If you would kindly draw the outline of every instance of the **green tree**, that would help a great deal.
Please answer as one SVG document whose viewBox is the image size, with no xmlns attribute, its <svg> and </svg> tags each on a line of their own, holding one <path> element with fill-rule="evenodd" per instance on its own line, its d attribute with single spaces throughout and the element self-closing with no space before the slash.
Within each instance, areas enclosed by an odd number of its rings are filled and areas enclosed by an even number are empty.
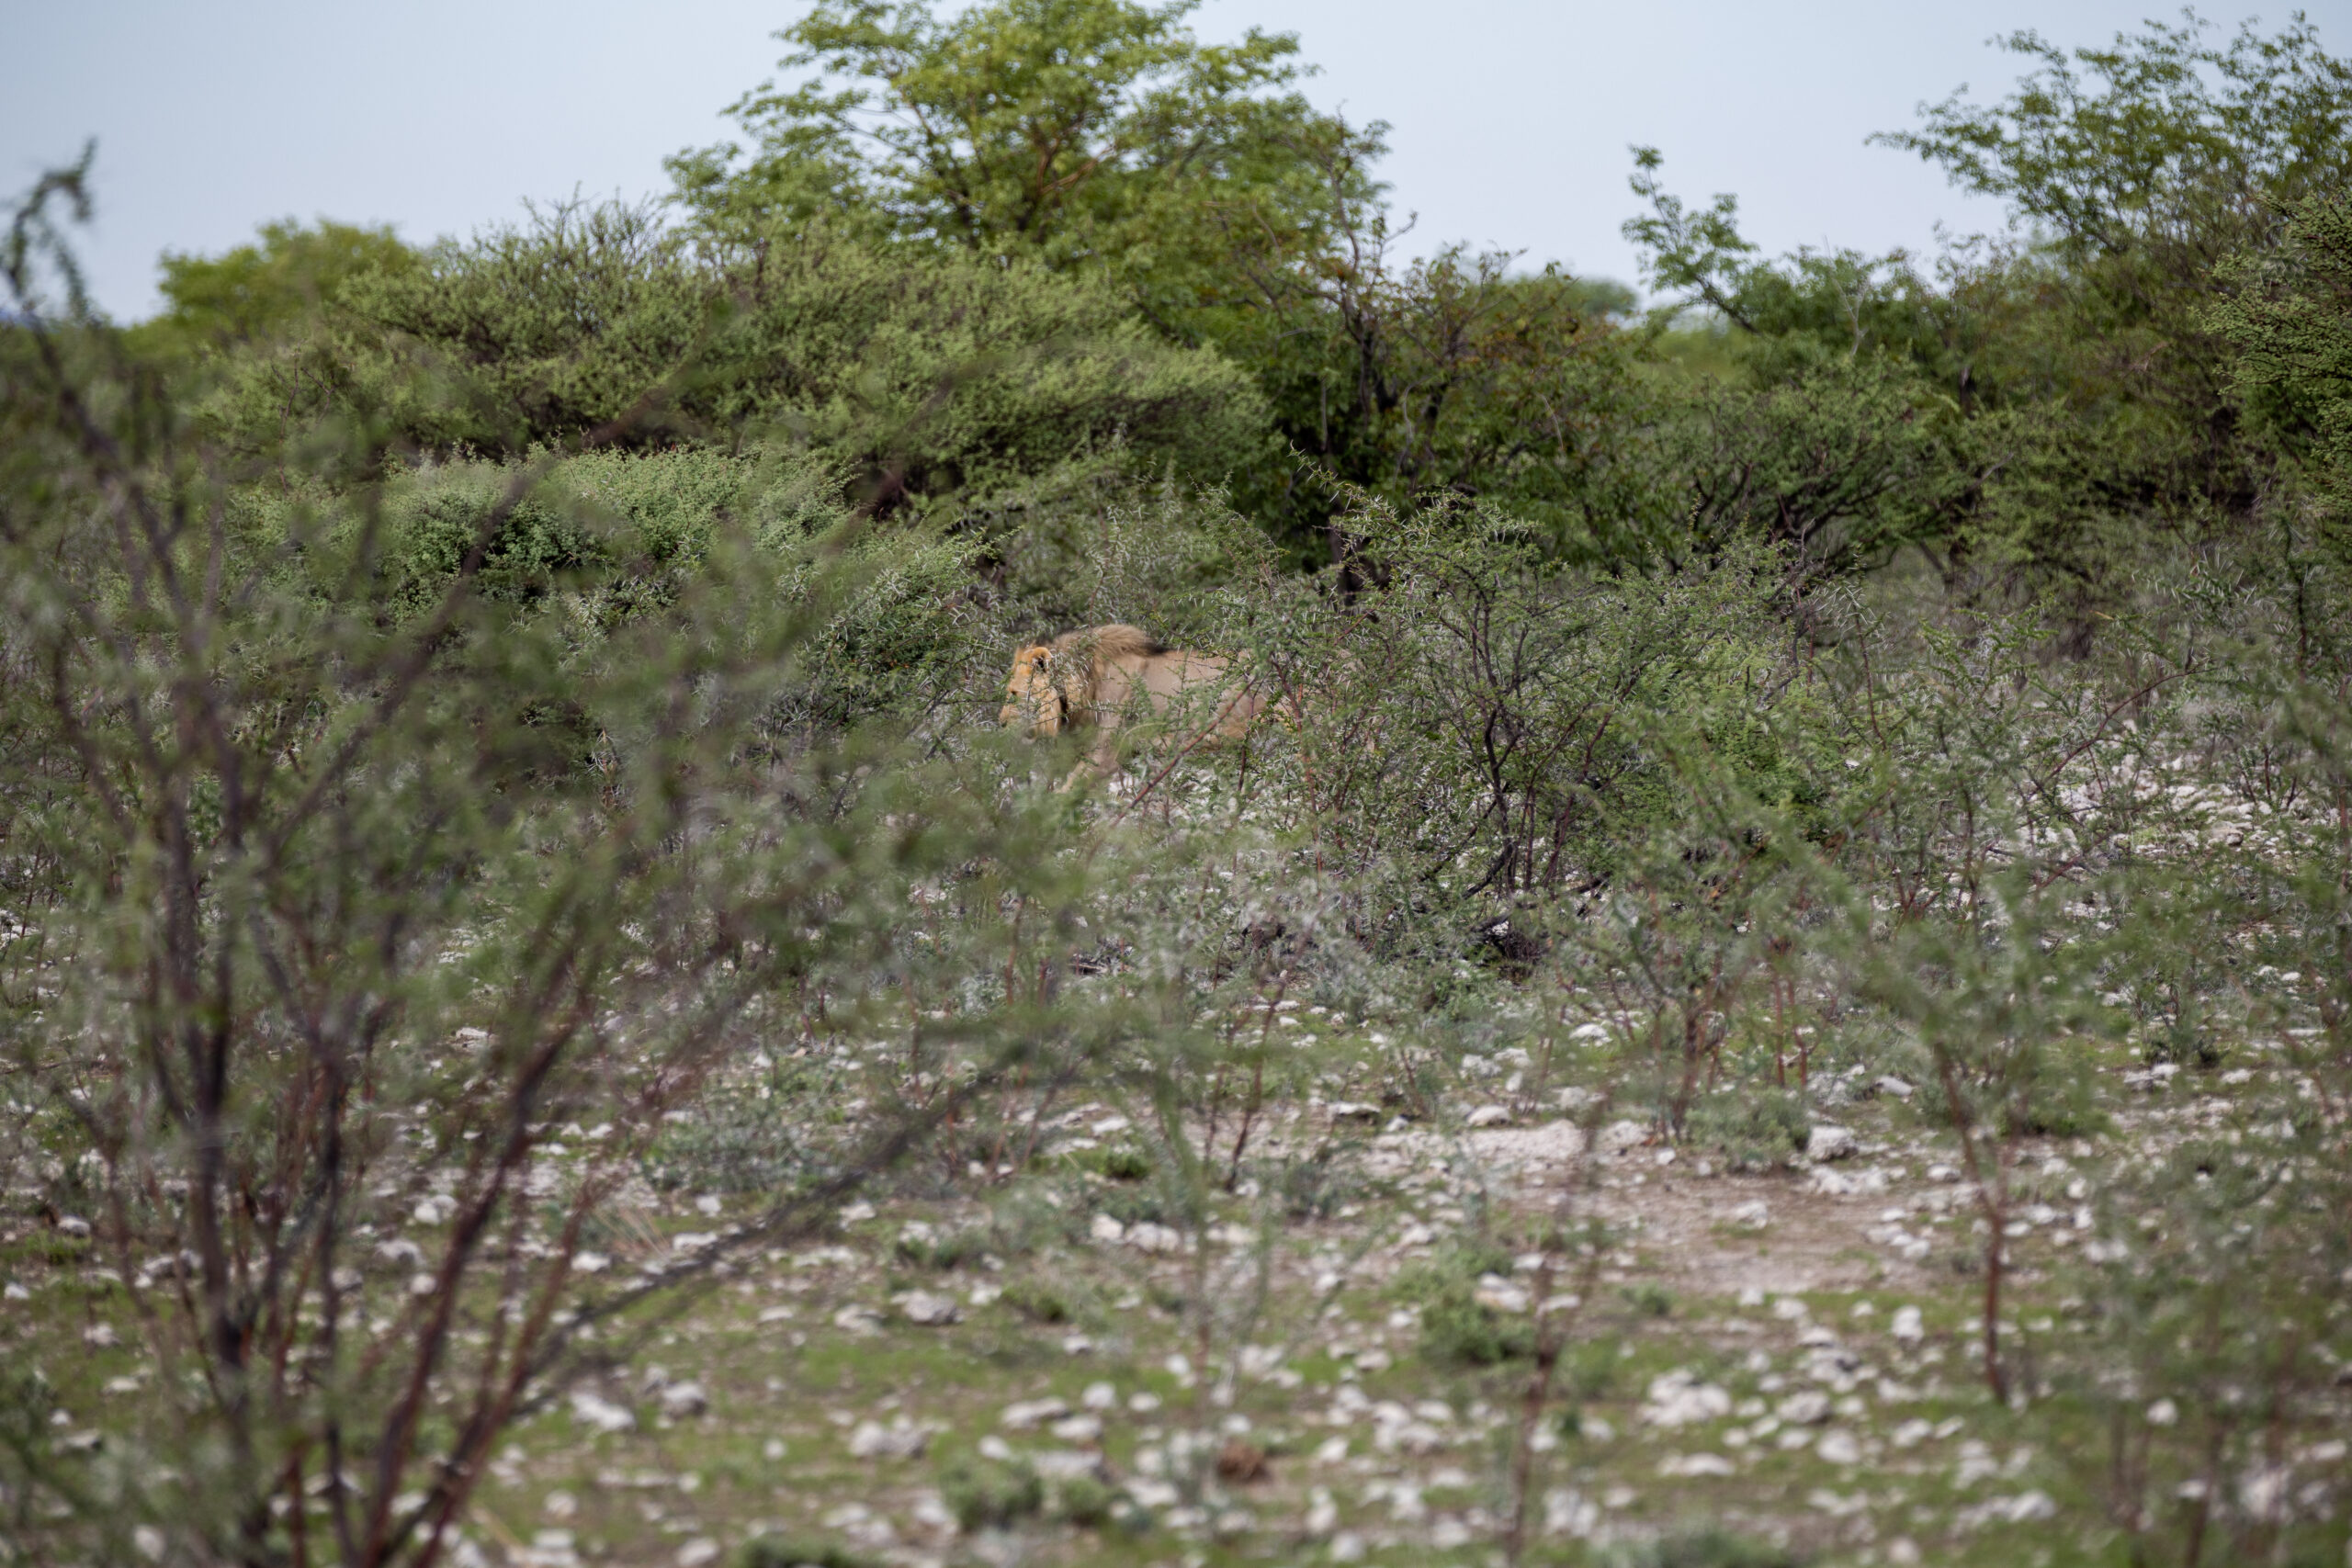
<svg viewBox="0 0 2352 1568">
<path fill-rule="evenodd" d="M 165 309 L 138 329 L 135 339 L 160 349 L 221 348 L 284 336 L 311 317 L 354 278 L 374 273 L 399 274 L 418 265 L 419 253 L 398 239 L 390 227 L 356 227 L 322 219 L 308 227 L 290 220 L 262 224 L 259 240 L 212 256 L 166 251 L 160 260 Z"/>
<path fill-rule="evenodd" d="M 1256 200 L 1303 180 L 1295 141 L 1327 123 L 1297 92 L 1296 37 L 1252 29 L 1234 45 L 1203 45 L 1182 23 L 1197 0 L 1147 6 L 1125 0 L 994 0 L 944 16 L 932 0 L 824 0 L 778 37 L 794 47 L 781 65 L 810 75 L 795 86 L 763 84 L 729 108 L 747 140 L 684 152 L 669 160 L 680 199 L 709 227 L 743 233 L 777 216 L 803 219 L 848 209 L 884 231 L 994 256 L 1035 256 L 1057 267 L 1099 264 L 1151 276 L 1186 260 L 1210 208 Z"/>
<path fill-rule="evenodd" d="M 329 404 L 368 413 L 417 446 L 513 456 L 612 425 L 638 446 L 692 439 L 735 445 L 780 434 L 840 467 L 861 499 L 884 508 L 989 505 L 1105 471 L 1178 469 L 1207 479 L 1254 459 L 1262 443 L 1263 410 L 1245 377 L 1213 350 L 1173 346 L 1134 320 L 1107 279 L 1059 276 L 1027 259 L 1003 264 L 802 225 L 763 231 L 755 242 L 698 244 L 648 208 L 609 203 L 549 208 L 528 223 L 437 246 L 412 268 L 374 273 L 346 285 L 321 331 L 300 342 L 247 355 L 215 407 L 252 449 L 277 440 L 281 425 Z"/>
<path fill-rule="evenodd" d="M 2341 196 L 2310 198 L 2295 208 L 2283 243 L 2274 254 L 2240 258 L 2225 268 L 2237 291 L 2214 310 L 2212 322 L 2238 351 L 2234 380 L 2260 427 L 2307 477 L 2324 508 L 2323 516 L 2335 547 L 2352 560 L 2352 203 Z"/>
<path fill-rule="evenodd" d="M 2028 30 L 1996 41 L 2039 65 L 2009 96 L 1987 106 L 1958 95 L 1922 109 L 1922 127 L 1876 138 L 1944 167 L 1957 186 L 2002 198 L 2042 237 L 2056 265 L 2037 278 L 2038 328 L 2018 337 L 2015 375 L 2051 386 L 2070 415 L 2070 465 L 2080 474 L 2075 507 L 2109 513 L 2136 533 L 2192 517 L 2245 517 L 2261 492 L 2261 453 L 2244 440 L 2229 347 L 2207 318 L 2218 265 L 2233 254 L 2271 250 L 2282 238 L 2281 212 L 2306 197 L 2352 185 L 2352 60 L 2328 54 L 2302 13 L 2273 37 L 2248 23 L 2222 42 L 2191 12 L 2181 24 L 2119 35 L 2110 47 L 2064 51 Z"/>
</svg>

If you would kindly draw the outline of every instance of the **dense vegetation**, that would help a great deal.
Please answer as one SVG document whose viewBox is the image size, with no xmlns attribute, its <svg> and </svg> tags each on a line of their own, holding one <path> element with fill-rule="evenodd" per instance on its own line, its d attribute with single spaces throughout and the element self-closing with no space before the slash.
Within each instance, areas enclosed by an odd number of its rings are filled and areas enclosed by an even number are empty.
<svg viewBox="0 0 2352 1568">
<path fill-rule="evenodd" d="M 2221 38 L 2192 19 L 2073 52 L 2019 34 L 2031 73 L 1996 103 L 1951 99 L 1883 140 L 2011 204 L 2017 225 L 1935 256 L 1756 253 L 1729 196 L 1695 207 L 1636 149 L 1629 223 L 1657 296 L 1457 247 L 1399 262 L 1377 169 L 1385 133 L 1313 109 L 1291 37 L 1198 43 L 1180 2 L 823 0 L 785 33 L 795 80 L 741 99 L 741 142 L 679 152 L 670 203 L 574 205 L 427 249 L 344 225 L 276 225 L 224 257 L 165 256 L 162 315 L 123 329 L 87 310 L 68 243 L 89 164 L 50 175 L 15 210 L 0 349 L 0 1077 L 1 1260 L 0 1561 L 409 1564 L 474 1551 L 525 1423 L 607 1420 L 597 1388 L 718 1290 L 896 1203 L 961 1216 L 901 1231 L 890 1267 L 926 1278 L 989 1258 L 1027 1320 L 1069 1319 L 1064 1258 L 1109 1235 L 1187 1272 L 1151 1287 L 1196 1397 L 1162 1525 L 1246 1549 L 1204 1509 L 1265 1468 L 1224 1412 L 1266 1360 L 1283 1257 L 1317 1259 L 1303 1335 L 1351 1289 L 1326 1230 L 1383 1195 L 1365 1137 L 1566 1119 L 1582 1155 L 1519 1201 L 1478 1180 L 1443 1243 L 1377 1286 L 1439 1366 L 1504 1404 L 1474 1529 L 1395 1551 L 1785 1562 L 1726 1536 L 1539 1528 L 1545 1468 L 1588 1464 L 1613 1338 L 1600 1285 L 1630 1246 L 1603 1149 L 1652 1148 L 1715 1173 L 1787 1168 L 1873 1083 L 1947 1158 L 1975 1229 L 1950 1240 L 1971 1400 L 2076 1465 L 2076 1490 L 2015 1514 L 2092 1562 L 2340 1562 L 2352 1171 L 2352 69 L 2306 21 Z M 1018 641 L 1114 619 L 1245 659 L 1284 717 L 1215 754 L 1148 725 L 1118 779 L 1057 793 L 1069 759 L 990 724 Z M 1028 1469 L 981 1446 L 940 1472 L 966 1540 L 1012 1539 L 1068 1558 L 1158 1549 L 1147 1493 Z M 2232 1085 L 2229 1117 L 2120 1138 L 2124 1076 Z M 2107 1151 L 2065 1254 L 2030 1250 L 2062 1145 Z M 66 1359 L 130 1342 L 144 1358 L 94 1419 Z M 2015 1293 L 2067 1302 L 2067 1338 L 2025 1342 Z M 1300 1001 L 1335 1022 L 1337 1057 L 1284 1043 Z M 838 1544 L 775 1540 L 749 1562 L 835 1561 Z M 1046 1130 L 1090 1103 L 1104 1149 Z M 1626 1323 L 1670 1310 L 1629 1287 Z"/>
</svg>

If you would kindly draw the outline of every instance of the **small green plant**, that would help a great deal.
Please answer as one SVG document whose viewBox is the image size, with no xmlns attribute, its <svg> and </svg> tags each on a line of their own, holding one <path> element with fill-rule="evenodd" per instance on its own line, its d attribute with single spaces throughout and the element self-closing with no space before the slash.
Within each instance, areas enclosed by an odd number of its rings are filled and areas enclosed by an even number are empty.
<svg viewBox="0 0 2352 1568">
<path fill-rule="evenodd" d="M 976 1266 L 992 1251 L 991 1239 L 987 1232 L 976 1226 L 935 1234 L 902 1234 L 893 1244 L 893 1256 L 902 1264 L 918 1269 L 943 1270 Z"/>
<path fill-rule="evenodd" d="M 1653 1282 L 1646 1281 L 1624 1289 L 1622 1295 L 1635 1314 L 1645 1317 L 1665 1318 L 1672 1314 L 1675 1301 L 1670 1292 Z"/>
<path fill-rule="evenodd" d="M 1471 1283 L 1459 1280 L 1425 1303 L 1421 1311 L 1421 1354 L 1437 1362 L 1484 1367 L 1523 1359 L 1534 1353 L 1533 1326 L 1522 1317 L 1506 1315 L 1476 1301 Z"/>
<path fill-rule="evenodd" d="M 1033 1322 L 1043 1324 L 1060 1324 L 1069 1322 L 1072 1311 L 1068 1301 L 1049 1286 L 1035 1280 L 1017 1280 L 1004 1288 L 1002 1298 L 1007 1305 Z"/>
<path fill-rule="evenodd" d="M 1802 1096 L 1783 1089 L 1759 1085 L 1701 1098 L 1691 1110 L 1687 1124 L 1690 1139 L 1695 1145 L 1719 1153 L 1731 1169 L 1768 1170 L 1793 1164 L 1804 1150 L 1811 1123 Z"/>
<path fill-rule="evenodd" d="M 1105 1151 L 1102 1157 L 1100 1168 L 1102 1175 L 1112 1180 L 1128 1182 L 1143 1180 L 1151 1174 L 1153 1168 L 1150 1158 L 1144 1151 L 1132 1147 L 1119 1147 Z"/>
<path fill-rule="evenodd" d="M 1614 1568 L 1795 1568 L 1799 1561 L 1789 1551 L 1709 1528 L 1695 1531 L 1670 1535 L 1608 1559 Z"/>
<path fill-rule="evenodd" d="M 1111 1520 L 1115 1498 L 1111 1487 L 1094 1476 L 1082 1474 L 1071 1477 L 1061 1483 L 1055 1500 L 1054 1513 L 1063 1521 L 1082 1528 L 1098 1529 Z"/>
<path fill-rule="evenodd" d="M 963 1455 L 945 1465 L 939 1475 L 942 1498 L 963 1529 L 1002 1529 L 1039 1514 L 1045 1504 L 1045 1488 L 1035 1472 L 1027 1466 Z"/>
<path fill-rule="evenodd" d="M 875 1560 L 854 1551 L 837 1541 L 813 1540 L 797 1536 L 761 1536 L 745 1544 L 739 1558 L 741 1568 L 875 1568 Z"/>
<path fill-rule="evenodd" d="M 1618 1338 L 1611 1337 L 1570 1346 L 1563 1354 L 1559 1377 L 1564 1392 L 1579 1404 L 1607 1398 L 1614 1388 L 1623 1359 Z"/>
</svg>

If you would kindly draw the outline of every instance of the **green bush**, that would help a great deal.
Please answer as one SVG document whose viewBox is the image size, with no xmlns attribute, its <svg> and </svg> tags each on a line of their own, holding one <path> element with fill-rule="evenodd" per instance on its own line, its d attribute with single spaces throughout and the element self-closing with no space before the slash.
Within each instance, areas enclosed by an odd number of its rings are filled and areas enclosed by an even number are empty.
<svg viewBox="0 0 2352 1568">
<path fill-rule="evenodd" d="M 1672 1533 L 1654 1542 L 1623 1551 L 1607 1560 L 1616 1568 L 1797 1568 L 1802 1560 L 1790 1551 L 1711 1527 L 1694 1531 Z"/>
<path fill-rule="evenodd" d="M 763 1535 L 746 1543 L 739 1556 L 740 1568 L 874 1568 L 875 1559 L 854 1551 L 838 1541 L 812 1540 L 804 1537 Z"/>
<path fill-rule="evenodd" d="M 1760 1084 L 1702 1096 L 1694 1102 L 1686 1124 L 1687 1138 L 1695 1146 L 1718 1152 L 1732 1169 L 1773 1169 L 1794 1163 L 1802 1154 L 1810 1133 L 1810 1117 L 1802 1095 Z"/>
<path fill-rule="evenodd" d="M 1003 1529 L 1041 1513 L 1046 1500 L 1044 1484 L 1034 1470 L 1024 1464 L 1001 1462 L 967 1455 L 949 1461 L 940 1472 L 941 1496 L 963 1529 Z"/>
<path fill-rule="evenodd" d="M 1065 1522 L 1086 1529 L 1099 1529 L 1112 1519 L 1116 1496 L 1111 1487 L 1095 1476 L 1081 1474 L 1064 1480 L 1056 1490 L 1053 1513 Z"/>
</svg>

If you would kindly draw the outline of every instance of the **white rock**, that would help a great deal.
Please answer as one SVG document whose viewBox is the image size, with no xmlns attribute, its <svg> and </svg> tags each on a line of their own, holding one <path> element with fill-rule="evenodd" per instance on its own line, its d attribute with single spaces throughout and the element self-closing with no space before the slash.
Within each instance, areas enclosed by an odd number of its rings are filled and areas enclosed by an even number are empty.
<svg viewBox="0 0 2352 1568">
<path fill-rule="evenodd" d="M 1080 1403 L 1085 1409 L 1099 1411 L 1114 1409 L 1119 1402 L 1115 1387 L 1108 1382 L 1098 1382 L 1089 1385 L 1083 1393 Z"/>
<path fill-rule="evenodd" d="M 1914 1087 L 1906 1081 L 1892 1076 L 1883 1076 L 1875 1081 L 1874 1087 L 1879 1092 L 1907 1100 L 1915 1091 Z"/>
<path fill-rule="evenodd" d="M 659 1398 L 663 1414 L 675 1418 L 701 1415 L 708 1409 L 709 1402 L 706 1390 L 696 1382 L 687 1381 L 670 1384 L 661 1391 Z"/>
<path fill-rule="evenodd" d="M 1067 1403 L 1059 1398 L 1048 1397 L 1029 1401 L 1017 1402 L 1003 1408 L 1000 1418 L 1001 1424 L 1009 1428 L 1018 1430 L 1033 1428 L 1046 1421 L 1057 1420 L 1069 1415 L 1070 1409 Z"/>
<path fill-rule="evenodd" d="M 707 1537 L 698 1537 L 681 1544 L 674 1560 L 678 1568 L 701 1568 L 716 1561 L 722 1553 L 718 1541 Z"/>
<path fill-rule="evenodd" d="M 1100 1439 L 1103 1430 L 1103 1424 L 1100 1417 L 1091 1413 L 1073 1416 L 1053 1422 L 1049 1428 L 1051 1435 L 1060 1441 L 1070 1443 L 1092 1443 Z"/>
<path fill-rule="evenodd" d="M 1917 1305 L 1905 1305 L 1897 1308 L 1892 1320 L 1891 1332 L 1894 1339 L 1905 1344 L 1916 1344 L 1924 1338 L 1923 1314 Z"/>
<path fill-rule="evenodd" d="M 1621 1155 L 1645 1143 L 1649 1135 L 1649 1128 L 1645 1123 L 1631 1120 L 1619 1120 L 1601 1129 L 1597 1141 L 1598 1150 L 1604 1155 Z"/>
<path fill-rule="evenodd" d="M 1658 1474 L 1669 1477 L 1726 1476 L 1736 1473 L 1736 1467 L 1729 1460 L 1720 1455 L 1703 1452 L 1687 1455 L 1670 1455 L 1659 1463 Z"/>
<path fill-rule="evenodd" d="M 873 1307 L 853 1304 L 841 1309 L 834 1314 L 831 1321 L 836 1327 L 854 1334 L 869 1336 L 880 1333 L 881 1324 L 880 1315 Z"/>
<path fill-rule="evenodd" d="M 1341 1531 L 1332 1539 L 1329 1550 L 1330 1558 L 1335 1562 L 1360 1562 L 1366 1555 L 1367 1546 L 1363 1537 L 1351 1531 Z"/>
<path fill-rule="evenodd" d="M 1546 1535 L 1583 1538 L 1592 1534 L 1600 1523 L 1600 1508 L 1575 1490 L 1555 1487 L 1545 1495 L 1544 1531 Z"/>
<path fill-rule="evenodd" d="M 1719 1385 L 1700 1382 L 1696 1375 L 1685 1369 L 1679 1369 L 1654 1379 L 1647 1388 L 1647 1401 L 1639 1413 L 1641 1419 L 1651 1426 L 1675 1427 L 1720 1418 L 1732 1413 L 1733 1402 L 1729 1393 Z"/>
<path fill-rule="evenodd" d="M 1781 1421 L 1792 1426 L 1825 1425 L 1830 1418 L 1833 1408 L 1829 1396 L 1817 1391 L 1807 1390 L 1793 1393 L 1781 1400 L 1773 1412 Z"/>
<path fill-rule="evenodd" d="M 1110 1215 L 1098 1213 L 1092 1217 L 1090 1225 L 1090 1235 L 1096 1241 L 1114 1244 L 1125 1238 L 1126 1226 Z"/>
<path fill-rule="evenodd" d="M 1805 1152 L 1808 1159 L 1819 1164 L 1850 1156 L 1858 1151 L 1859 1140 L 1849 1129 L 1826 1123 L 1816 1123 L 1809 1131 Z"/>
<path fill-rule="evenodd" d="M 634 1429 L 637 1424 L 633 1411 L 605 1399 L 592 1391 L 575 1389 L 570 1396 L 570 1403 L 576 1418 L 600 1431 L 617 1432 Z"/>
<path fill-rule="evenodd" d="M 1126 1244 L 1148 1254 L 1160 1255 L 1175 1253 L 1181 1249 L 1182 1242 L 1182 1235 L 1171 1227 L 1149 1222 L 1140 1222 L 1127 1229 Z"/>
<path fill-rule="evenodd" d="M 1531 1304 L 1531 1293 L 1526 1288 L 1496 1275 L 1481 1276 L 1474 1294 L 1474 1302 L 1493 1311 L 1514 1314 L 1525 1313 Z"/>
<path fill-rule="evenodd" d="M 904 1292 L 893 1299 L 902 1317 L 910 1324 L 924 1326 L 943 1326 L 956 1323 L 961 1316 L 961 1309 L 954 1297 L 918 1290 Z"/>
<path fill-rule="evenodd" d="M 1816 1456 L 1828 1462 L 1840 1465 L 1851 1465 L 1860 1462 L 1861 1452 L 1859 1443 L 1852 1434 L 1840 1428 L 1824 1433 L 1815 1447 Z"/>
<path fill-rule="evenodd" d="M 850 1435 L 847 1444 L 851 1456 L 861 1459 L 888 1458 L 913 1459 L 922 1457 L 927 1449 L 929 1432 L 901 1416 L 888 1427 L 872 1419 L 859 1423 Z"/>
<path fill-rule="evenodd" d="M 1476 1109 L 1466 1117 L 1466 1125 L 1473 1129 L 1507 1125 L 1511 1122 L 1511 1114 L 1506 1107 L 1498 1104 L 1486 1104 Z"/>
</svg>

